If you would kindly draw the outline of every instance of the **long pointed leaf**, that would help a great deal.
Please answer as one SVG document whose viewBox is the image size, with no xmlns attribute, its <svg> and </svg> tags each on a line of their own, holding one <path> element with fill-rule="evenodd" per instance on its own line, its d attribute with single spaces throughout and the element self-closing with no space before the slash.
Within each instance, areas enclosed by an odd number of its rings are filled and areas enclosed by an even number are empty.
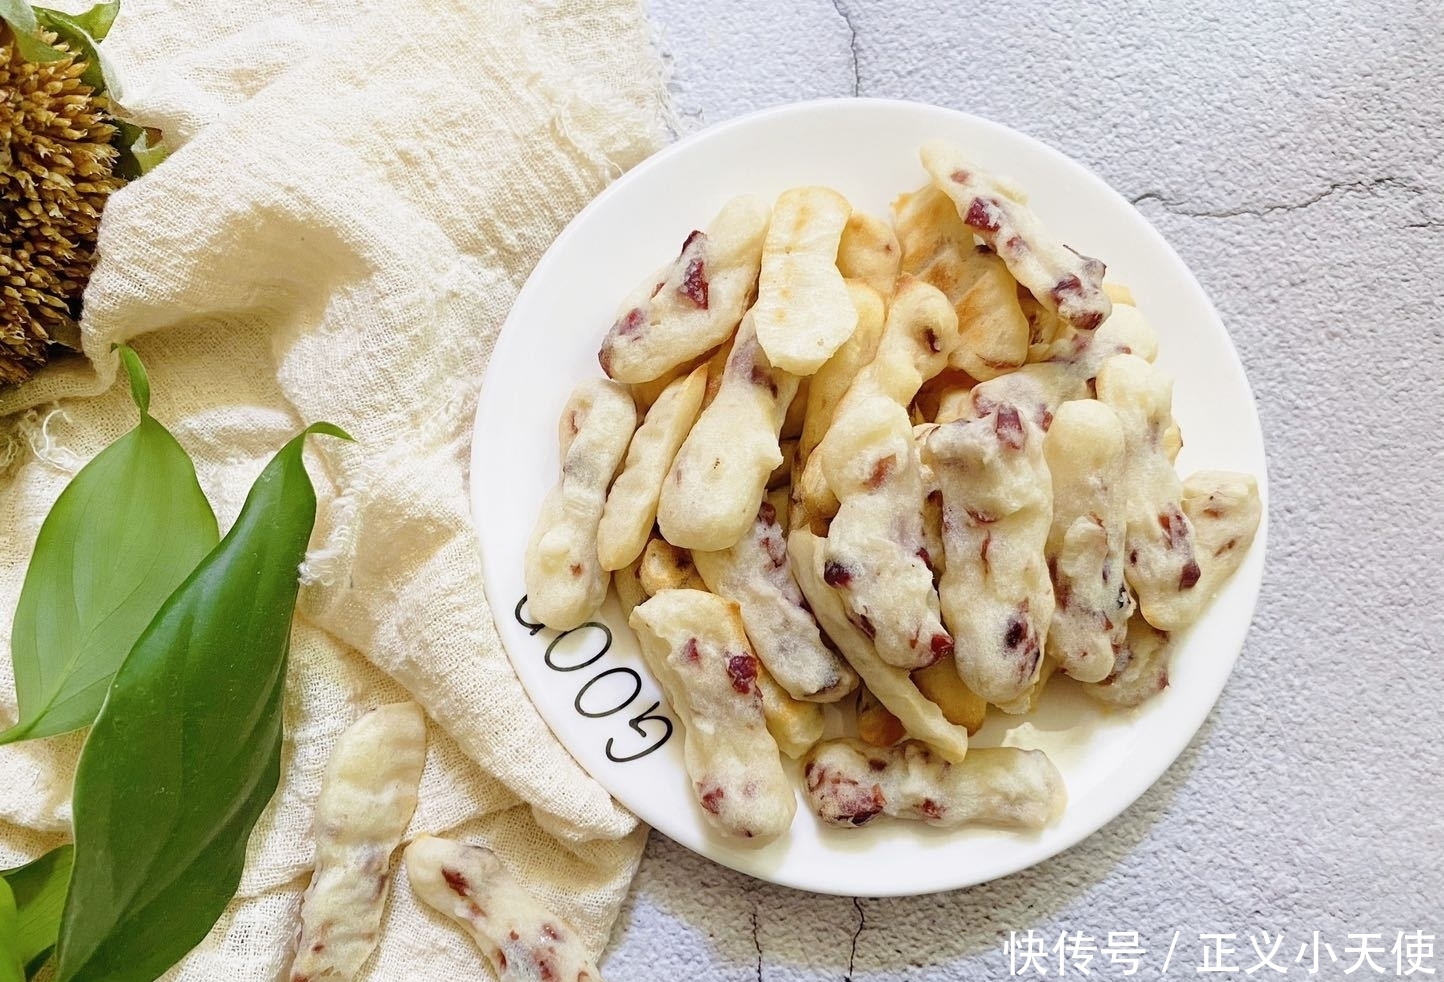
<svg viewBox="0 0 1444 982">
<path fill-rule="evenodd" d="M 73 860 L 73 847 L 67 843 L 52 850 L 29 864 L 0 874 L 0 878 L 12 889 L 18 912 L 17 950 L 28 975 L 34 975 L 55 947 Z"/>
<path fill-rule="evenodd" d="M 138 357 L 127 347 L 120 350 L 141 416 L 139 424 L 88 462 L 61 493 L 41 527 L 15 614 L 11 650 L 20 714 L 17 725 L 0 734 L 0 745 L 18 740 L 55 735 L 89 725 L 100 708 L 113 675 L 159 607 L 218 541 L 216 520 L 197 479 L 192 460 L 164 427 L 149 415 L 149 385 Z"/>
<path fill-rule="evenodd" d="M 286 654 L 298 587 L 298 571 L 314 522 L 317 499 L 301 458 L 306 432 L 346 435 L 328 424 L 316 424 L 287 444 L 265 468 L 252 489 L 233 528 L 162 607 L 116 675 L 109 696 L 81 754 L 74 787 L 75 866 L 57 953 L 59 982 L 152 982 L 200 941 L 213 926 L 239 884 L 250 831 L 278 785 Z"/>
<path fill-rule="evenodd" d="M 0 982 L 24 982 L 25 977 L 23 961 L 20 955 L 18 939 L 18 919 L 16 902 L 10 887 L 4 880 L 0 880 Z"/>
</svg>

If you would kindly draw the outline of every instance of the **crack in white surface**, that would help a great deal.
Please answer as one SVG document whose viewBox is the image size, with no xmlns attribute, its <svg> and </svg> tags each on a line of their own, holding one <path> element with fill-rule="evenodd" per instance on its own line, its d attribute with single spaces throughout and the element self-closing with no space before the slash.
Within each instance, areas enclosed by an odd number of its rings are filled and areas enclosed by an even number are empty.
<svg viewBox="0 0 1444 982">
<path fill-rule="evenodd" d="M 845 24 L 849 31 L 849 45 L 853 80 L 852 89 L 852 96 L 860 95 L 861 84 L 860 75 L 858 32 L 848 8 L 841 0 L 831 0 L 832 5 Z"/>
<path fill-rule="evenodd" d="M 853 903 L 858 915 L 858 925 L 851 939 L 847 972 L 844 978 L 844 982 L 853 982 L 856 957 L 859 939 L 866 925 L 866 918 L 861 899 L 854 897 Z"/>
<path fill-rule="evenodd" d="M 1208 218 L 1261 217 L 1282 212 L 1290 212 L 1308 208 L 1338 194 L 1361 193 L 1370 194 L 1381 191 L 1402 190 L 1414 194 L 1424 194 L 1426 189 L 1404 178 L 1393 176 L 1386 176 L 1373 179 L 1331 183 L 1324 189 L 1300 201 L 1276 203 L 1217 210 L 1196 210 L 1188 208 L 1185 203 L 1168 197 L 1158 191 L 1148 191 L 1130 198 L 1135 207 L 1146 201 L 1156 202 L 1167 212 L 1187 217 Z M 1429 227 L 1440 223 L 1427 220 L 1422 226 L 1411 222 L 1404 227 Z"/>
</svg>

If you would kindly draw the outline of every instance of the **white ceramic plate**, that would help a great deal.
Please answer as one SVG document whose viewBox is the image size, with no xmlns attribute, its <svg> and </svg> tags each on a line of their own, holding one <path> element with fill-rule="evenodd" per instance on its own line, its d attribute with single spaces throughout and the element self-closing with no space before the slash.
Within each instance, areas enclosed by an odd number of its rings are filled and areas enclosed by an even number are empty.
<svg viewBox="0 0 1444 982">
<path fill-rule="evenodd" d="M 595 355 L 625 293 L 674 254 L 690 230 L 704 226 L 728 197 L 747 191 L 773 196 L 791 186 L 822 183 L 843 192 L 858 208 L 886 217 L 892 198 L 925 182 L 916 149 L 929 137 L 953 139 L 985 166 L 1017 179 L 1046 223 L 1067 243 L 1108 263 L 1110 278 L 1129 285 L 1160 338 L 1159 364 L 1176 378 L 1175 412 L 1187 441 L 1178 463 L 1183 474 L 1207 466 L 1257 474 L 1266 505 L 1264 448 L 1252 395 L 1231 341 L 1202 289 L 1167 243 L 1128 203 L 1085 168 L 1029 137 L 969 115 L 926 105 L 882 100 L 838 100 L 797 104 L 738 119 L 681 140 L 620 178 L 574 219 L 545 254 L 517 299 L 492 356 L 477 410 L 472 459 L 472 503 L 482 550 L 486 588 L 505 645 L 524 685 L 554 732 L 589 773 L 644 822 L 717 862 L 772 882 L 817 892 L 871 896 L 918 894 L 980 883 L 1036 864 L 1095 832 L 1139 797 L 1182 751 L 1217 700 L 1243 644 L 1261 582 L 1266 529 L 1261 527 L 1250 556 L 1198 625 L 1179 641 L 1170 667 L 1171 687 L 1135 713 L 1105 712 L 1065 680 L 1049 686 L 1039 711 L 1022 721 L 995 714 L 975 742 L 1041 748 L 1049 753 L 1066 780 L 1070 800 L 1062 820 L 1037 835 L 986 830 L 946 831 L 884 818 L 856 831 L 825 828 L 800 804 L 790 834 L 760 849 L 727 841 L 708 830 L 682 766 L 682 736 L 612 599 L 594 624 L 563 635 L 525 623 L 523 555 L 540 502 L 557 477 L 557 419 L 571 388 L 583 378 L 601 375 Z"/>
</svg>

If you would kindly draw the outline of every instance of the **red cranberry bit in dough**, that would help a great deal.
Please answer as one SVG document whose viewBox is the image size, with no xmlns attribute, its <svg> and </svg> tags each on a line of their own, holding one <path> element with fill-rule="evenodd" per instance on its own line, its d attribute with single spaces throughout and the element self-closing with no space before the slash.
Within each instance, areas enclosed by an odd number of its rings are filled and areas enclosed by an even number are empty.
<svg viewBox="0 0 1444 982">
<path fill-rule="evenodd" d="M 683 659 L 689 663 L 695 663 L 699 661 L 700 656 L 696 638 L 689 638 L 683 647 L 682 654 Z"/>
<path fill-rule="evenodd" d="M 997 407 L 995 418 L 995 431 L 1000 442 L 1011 449 L 1019 450 L 1024 447 L 1026 440 L 1026 434 L 1017 408 L 1011 405 L 1004 404 Z"/>
<path fill-rule="evenodd" d="M 967 212 L 963 217 L 964 223 L 970 227 L 989 232 L 998 232 L 1000 225 L 1000 221 L 997 211 L 996 203 L 987 201 L 982 198 L 974 198 Z"/>
<path fill-rule="evenodd" d="M 751 382 L 758 387 L 768 389 L 773 397 L 778 396 L 778 385 L 771 373 L 755 363 L 751 372 Z"/>
<path fill-rule="evenodd" d="M 941 819 L 945 811 L 945 807 L 937 802 L 930 798 L 924 798 L 918 807 L 919 812 L 929 820 L 935 821 Z"/>
<path fill-rule="evenodd" d="M 733 689 L 740 694 L 746 695 L 754 691 L 754 687 L 757 674 L 757 663 L 754 657 L 746 653 L 727 656 L 727 670 Z"/>
<path fill-rule="evenodd" d="M 1010 617 L 1004 639 L 1005 645 L 1009 648 L 1018 648 L 1027 640 L 1030 633 L 1025 614 L 1021 610 L 1015 612 Z"/>
<path fill-rule="evenodd" d="M 970 173 L 963 169 L 956 169 L 950 176 L 955 183 L 962 184 L 968 183 L 971 177 Z"/>
<path fill-rule="evenodd" d="M 933 635 L 930 644 L 930 649 L 935 661 L 954 656 L 954 643 L 952 638 L 946 634 L 939 633 Z"/>
<path fill-rule="evenodd" d="M 462 873 L 452 868 L 443 867 L 441 872 L 446 883 L 452 891 L 460 896 L 466 896 L 472 887 Z"/>
<path fill-rule="evenodd" d="M 1195 586 L 1201 577 L 1201 570 L 1196 561 L 1190 560 L 1184 566 L 1181 572 L 1179 587 L 1180 590 L 1188 590 Z"/>
<path fill-rule="evenodd" d="M 706 277 L 704 261 L 699 256 L 688 261 L 678 292 L 700 308 L 704 310 L 708 308 L 709 298 L 709 285 Z"/>
<path fill-rule="evenodd" d="M 645 311 L 639 307 L 630 310 L 618 321 L 615 330 L 618 337 L 628 337 L 639 333 L 646 324 L 647 318 Z"/>
<path fill-rule="evenodd" d="M 929 350 L 933 353 L 941 353 L 941 342 L 936 332 L 930 326 L 924 330 L 923 339 Z"/>
<path fill-rule="evenodd" d="M 1179 548 L 1187 543 L 1188 528 L 1185 517 L 1176 507 L 1170 507 L 1168 511 L 1158 514 L 1158 521 L 1167 538 L 1167 548 L 1172 549 Z"/>
<path fill-rule="evenodd" d="M 560 930 L 557 926 L 550 923 L 545 923 L 542 927 L 542 934 L 552 941 L 560 941 L 562 937 Z"/>
<path fill-rule="evenodd" d="M 768 526 L 776 524 L 776 508 L 769 502 L 764 500 L 759 507 L 758 517 L 763 524 Z"/>
<path fill-rule="evenodd" d="M 725 797 L 725 791 L 719 786 L 713 786 L 700 796 L 700 803 L 705 810 L 714 815 L 720 814 L 720 806 L 719 802 Z"/>
<path fill-rule="evenodd" d="M 853 575 L 851 571 L 841 563 L 829 560 L 824 565 L 824 581 L 827 585 L 837 588 L 846 588 L 849 584 Z"/>
<path fill-rule="evenodd" d="M 891 454 L 886 457 L 877 459 L 874 464 L 870 474 L 865 483 L 865 487 L 869 490 L 877 490 L 897 469 L 897 459 L 895 454 Z"/>
</svg>

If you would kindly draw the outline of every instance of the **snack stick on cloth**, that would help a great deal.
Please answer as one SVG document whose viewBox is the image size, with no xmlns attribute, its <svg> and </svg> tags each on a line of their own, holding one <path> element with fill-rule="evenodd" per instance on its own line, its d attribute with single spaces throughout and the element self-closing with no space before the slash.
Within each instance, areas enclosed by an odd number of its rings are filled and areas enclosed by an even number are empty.
<svg viewBox="0 0 1444 982">
<path fill-rule="evenodd" d="M 636 410 L 629 391 L 619 383 L 590 378 L 577 386 L 563 411 L 559 425 L 561 452 L 560 477 L 543 501 L 526 554 L 525 573 L 529 610 L 540 622 L 558 631 L 578 627 L 596 612 L 605 598 L 610 575 L 598 558 L 597 537 L 610 486 L 636 427 Z"/>
<path fill-rule="evenodd" d="M 1052 489 L 1043 451 L 1043 432 L 1011 406 L 1001 406 L 989 417 L 940 425 L 928 435 L 925 451 L 943 493 L 943 536 L 948 560 L 939 586 L 945 622 L 953 633 L 958 673 L 969 689 L 1007 711 L 1026 711 L 1016 705 L 1038 679 L 1055 600 L 1043 553 L 1052 517 Z"/>
<path fill-rule="evenodd" d="M 289 977 L 292 982 L 340 982 L 354 978 L 376 945 L 389 886 L 390 856 L 399 844 L 417 804 L 418 789 L 426 756 L 426 726 L 424 713 L 417 704 L 410 702 L 381 706 L 366 712 L 341 735 L 327 765 L 315 814 L 316 866 L 301 906 L 301 931 Z"/>
<path fill-rule="evenodd" d="M 1052 480 L 1053 516 L 1045 549 L 1055 588 L 1056 607 L 1047 638 L 1046 651 L 1066 674 L 1082 682 L 1098 682 L 1113 672 L 1114 653 L 1123 643 L 1135 602 L 1125 583 L 1127 514 L 1127 488 L 1124 482 L 1125 446 L 1121 423 L 1113 409 L 1095 400 L 1078 400 L 1062 403 L 1044 440 L 1044 454 Z"/>
<path fill-rule="evenodd" d="M 1021 201 L 1017 191 L 978 167 L 958 148 L 943 141 L 929 141 L 920 150 L 922 162 L 936 186 L 951 198 L 961 219 L 1006 263 L 1011 274 L 1041 303 L 1078 330 L 1095 330 L 1111 312 L 1111 303 L 1101 285 L 1106 268 L 1101 261 L 1080 255 L 1049 234 L 1035 214 Z"/>
<path fill-rule="evenodd" d="M 404 852 L 407 873 L 412 889 L 423 902 L 456 922 L 470 935 L 503 982 L 602 982 L 602 978 L 575 929 L 546 908 L 511 876 L 491 849 L 426 835 L 411 843 Z"/>
<path fill-rule="evenodd" d="M 610 378 L 629 383 L 645 383 L 723 342 L 736 328 L 753 297 L 770 211 L 765 202 L 753 196 L 741 196 L 728 202 L 705 231 L 691 231 L 673 263 L 642 283 L 626 301 L 602 345 L 597 359 Z"/>
<path fill-rule="evenodd" d="M 1175 470 L 1169 448 L 1178 442 L 1177 427 L 1172 415 L 1172 380 L 1149 363 L 1134 355 L 1117 355 L 1102 364 L 1096 383 L 1099 400 L 1113 409 L 1122 423 L 1126 446 L 1125 477 L 1127 492 L 1127 583 L 1134 591 L 1143 617 L 1160 630 L 1173 632 L 1195 622 L 1209 596 L 1196 588 L 1203 572 L 1196 556 L 1194 526 L 1182 509 L 1183 485 Z"/>
<path fill-rule="evenodd" d="M 782 461 L 779 432 L 800 381 L 797 376 L 772 366 L 758 341 L 753 317 L 749 314 L 743 319 L 727 361 L 716 397 L 706 406 L 681 447 L 662 486 L 657 521 L 666 540 L 683 548 L 715 551 L 732 547 L 750 527 L 770 475 Z"/>
<path fill-rule="evenodd" d="M 753 649 L 774 680 L 796 699 L 834 703 L 856 688 L 857 678 L 851 667 L 826 647 L 791 571 L 784 530 L 777 519 L 776 506 L 763 499 L 751 529 L 731 548 L 715 552 L 695 551 L 691 557 L 709 591 L 737 603 Z"/>
<path fill-rule="evenodd" d="M 778 746 L 767 727 L 762 696 L 756 680 L 758 663 L 748 643 L 737 604 L 697 590 L 663 590 L 633 610 L 628 622 L 637 634 L 644 658 L 683 725 L 684 760 L 698 803 L 711 824 L 726 836 L 761 841 L 773 838 L 788 830 L 796 810 L 796 796 L 781 764 Z"/>
<path fill-rule="evenodd" d="M 906 670 L 890 665 L 880 658 L 871 639 L 850 620 L 840 598 L 825 580 L 825 540 L 804 529 L 794 529 L 789 537 L 788 545 L 795 575 L 821 626 L 857 672 L 870 693 L 901 721 L 907 733 L 930 744 L 949 760 L 963 760 L 968 751 L 968 730 L 948 721 L 938 706 L 924 696 Z"/>
<path fill-rule="evenodd" d="M 632 438 L 621 470 L 608 493 L 597 533 L 597 550 L 603 569 L 610 571 L 625 567 L 640 555 L 654 525 L 662 484 L 676 454 L 700 412 L 707 381 L 707 367 L 699 366 L 689 374 L 670 383 L 646 413 L 644 420 Z"/>
<path fill-rule="evenodd" d="M 827 740 L 813 749 L 806 759 L 804 775 L 808 801 L 816 815 L 829 825 L 859 827 L 882 815 L 913 820 L 940 827 L 982 825 L 1035 830 L 1046 826 L 1063 812 L 1067 796 L 1061 775 L 1043 751 L 1014 748 L 973 748 L 962 762 L 951 762 L 918 740 L 907 740 L 891 747 L 874 747 L 857 740 Z"/>
<path fill-rule="evenodd" d="M 840 240 L 852 209 L 845 197 L 825 187 L 803 187 L 784 191 L 775 204 L 762 253 L 756 304 L 753 310 L 758 340 L 772 365 L 799 376 L 808 376 L 817 371 L 857 327 L 858 316 L 837 263 Z"/>
</svg>

